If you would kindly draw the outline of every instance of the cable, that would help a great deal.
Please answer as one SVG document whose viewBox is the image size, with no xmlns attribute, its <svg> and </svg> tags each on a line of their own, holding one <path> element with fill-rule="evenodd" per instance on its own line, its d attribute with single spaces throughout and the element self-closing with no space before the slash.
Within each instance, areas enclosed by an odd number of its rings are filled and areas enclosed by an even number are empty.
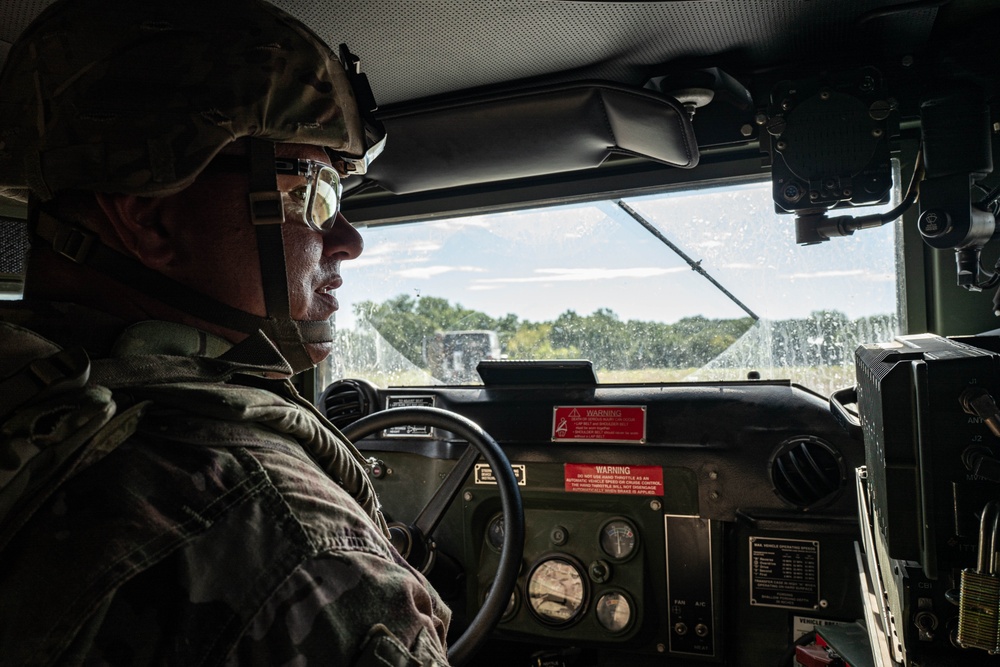
<svg viewBox="0 0 1000 667">
<path fill-rule="evenodd" d="M 885 222 L 889 222 L 897 218 L 909 208 L 917 200 L 919 195 L 920 183 L 923 179 L 925 171 L 922 154 L 922 146 L 918 149 L 915 159 L 914 167 L 908 187 L 903 199 L 899 205 L 887 213 L 881 215 L 885 218 Z"/>
<path fill-rule="evenodd" d="M 806 216 L 802 215 L 797 216 L 797 220 L 810 220 L 815 227 L 815 232 L 820 240 L 828 240 L 836 236 L 851 236 L 855 231 L 880 227 L 896 219 L 912 206 L 919 198 L 920 183 L 923 179 L 925 172 L 921 147 L 916 154 L 914 167 L 908 187 L 903 199 L 896 207 L 886 213 L 855 217 L 851 216 L 839 216 L 835 218 L 826 218 L 826 211 Z"/>
<path fill-rule="evenodd" d="M 984 198 L 980 201 L 978 205 L 983 208 L 990 208 L 997 204 L 998 200 L 1000 200 L 1000 185 L 998 185 L 991 190 L 990 190 Z"/>
<path fill-rule="evenodd" d="M 800 646 L 806 646 L 816 641 L 817 635 L 816 631 L 812 630 L 795 640 L 785 651 L 782 655 L 778 663 L 778 667 L 789 667 L 794 659 L 796 652 L 796 648 Z"/>
</svg>

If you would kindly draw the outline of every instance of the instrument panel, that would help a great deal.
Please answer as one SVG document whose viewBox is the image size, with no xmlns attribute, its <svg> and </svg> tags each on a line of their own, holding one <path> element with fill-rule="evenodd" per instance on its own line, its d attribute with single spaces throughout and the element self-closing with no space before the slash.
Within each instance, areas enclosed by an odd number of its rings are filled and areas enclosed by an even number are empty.
<svg viewBox="0 0 1000 667">
<path fill-rule="evenodd" d="M 785 382 L 593 387 L 440 387 L 420 389 L 422 404 L 452 410 L 477 422 L 500 443 L 516 472 L 525 510 L 525 547 L 515 589 L 490 640 L 526 651 L 579 649 L 584 656 L 618 654 L 637 664 L 772 663 L 799 633 L 817 623 L 853 623 L 862 613 L 852 546 L 858 532 L 855 498 L 845 476 L 863 461 L 863 447 L 833 417 L 825 400 Z M 496 574 L 504 531 L 498 488 L 483 463 L 465 481 L 434 536 L 439 559 L 429 578 L 455 612 L 455 631 L 482 605 Z M 380 460 L 375 486 L 389 520 L 411 521 L 463 452 L 466 444 L 450 433 L 418 428 L 393 430 L 357 444 L 364 454 Z M 629 442 L 559 441 L 558 418 L 580 404 L 610 407 L 624 418 L 643 415 L 643 437 Z M 805 460 L 815 462 L 824 496 L 802 501 L 811 491 L 798 481 L 793 499 L 788 478 L 775 478 Z M 380 390 L 381 405 L 399 404 L 392 390 Z M 414 401 L 412 387 L 404 400 Z"/>
</svg>

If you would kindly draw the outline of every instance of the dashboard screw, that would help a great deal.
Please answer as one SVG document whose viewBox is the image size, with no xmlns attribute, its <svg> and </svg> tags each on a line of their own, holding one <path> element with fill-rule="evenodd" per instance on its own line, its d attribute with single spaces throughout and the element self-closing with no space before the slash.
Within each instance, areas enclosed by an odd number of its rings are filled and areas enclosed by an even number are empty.
<svg viewBox="0 0 1000 667">
<path fill-rule="evenodd" d="M 666 646 L 662 643 L 658 643 L 656 647 L 657 652 L 662 653 L 666 652 Z"/>
<path fill-rule="evenodd" d="M 892 104 L 887 100 L 876 100 L 869 108 L 869 115 L 873 120 L 880 121 L 884 120 L 889 117 L 889 116 L 892 111 Z"/>
<path fill-rule="evenodd" d="M 709 498 L 713 500 L 717 500 L 719 498 L 719 494 L 717 491 L 713 491 L 709 493 Z"/>
<path fill-rule="evenodd" d="M 471 491 L 466 491 L 463 496 L 463 499 L 467 502 L 469 502 L 473 500 L 473 495 Z"/>
<path fill-rule="evenodd" d="M 662 503 L 658 500 L 652 500 L 650 503 L 650 509 L 653 511 L 659 511 L 662 507 Z"/>
<path fill-rule="evenodd" d="M 717 480 L 719 476 L 717 471 L 712 470 L 714 471 L 709 472 L 708 476 L 710 480 Z"/>
</svg>

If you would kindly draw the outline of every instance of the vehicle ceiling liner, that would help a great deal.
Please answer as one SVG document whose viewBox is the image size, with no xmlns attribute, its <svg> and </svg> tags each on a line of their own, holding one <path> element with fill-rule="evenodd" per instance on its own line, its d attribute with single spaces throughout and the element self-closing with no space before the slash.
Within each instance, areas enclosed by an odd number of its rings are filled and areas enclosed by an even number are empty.
<svg viewBox="0 0 1000 667">
<path fill-rule="evenodd" d="M 544 0 L 505 0 L 497 3 L 478 0 L 339 0 L 330 3 L 311 0 L 271 0 L 275 4 L 300 19 L 331 44 L 347 43 L 361 58 L 377 100 L 383 107 L 451 92 L 544 76 L 546 82 L 593 79 L 642 86 L 652 66 L 713 55 L 712 67 L 736 64 L 746 69 L 813 60 L 844 51 L 845 45 L 862 41 L 869 31 L 877 31 L 883 41 L 880 48 L 906 53 L 923 46 L 929 36 L 938 10 L 934 7 L 912 8 L 913 3 L 894 0 L 695 0 L 656 2 L 603 2 Z M 52 0 L 5 0 L 0 16 L 0 56 L 5 57 L 11 43 Z M 881 9 L 909 6 L 910 10 L 882 15 Z"/>
<path fill-rule="evenodd" d="M 824 59 L 876 30 L 884 41 L 880 47 L 904 53 L 925 44 L 938 10 L 932 7 L 863 19 L 881 8 L 913 4 L 881 0 L 693 0 L 658 2 L 602 2 L 543 0 L 505 0 L 497 3 L 478 0 L 338 0 L 335 4 L 302 0 L 279 0 L 275 3 L 303 20 L 331 43 L 347 42 L 360 57 L 370 77 L 376 99 L 383 107 L 456 91 L 541 77 L 546 82 L 593 79 L 641 86 L 649 76 L 649 68 L 681 59 L 722 56 L 711 65 L 726 68 L 730 62 L 746 68 Z"/>
</svg>

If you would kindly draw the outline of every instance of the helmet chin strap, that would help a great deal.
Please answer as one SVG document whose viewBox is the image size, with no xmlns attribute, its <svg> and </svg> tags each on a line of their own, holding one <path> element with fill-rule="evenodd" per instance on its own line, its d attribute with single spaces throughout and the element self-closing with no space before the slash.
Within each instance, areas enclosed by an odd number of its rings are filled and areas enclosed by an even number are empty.
<svg viewBox="0 0 1000 667">
<path fill-rule="evenodd" d="M 332 325 L 329 320 L 303 321 L 291 319 L 283 242 L 281 228 L 284 217 L 274 169 L 274 144 L 265 140 L 255 139 L 250 142 L 251 186 L 251 215 L 257 234 L 258 251 L 267 316 L 263 317 L 235 308 L 149 268 L 134 258 L 120 253 L 106 246 L 93 234 L 56 218 L 35 206 L 31 207 L 34 220 L 34 235 L 49 244 L 54 251 L 80 264 L 86 265 L 123 284 L 138 288 L 169 306 L 212 324 L 250 335 L 261 331 L 278 349 L 296 374 L 315 365 L 308 352 L 308 344 L 332 343 Z"/>
<path fill-rule="evenodd" d="M 251 221 L 255 227 L 268 327 L 264 331 L 297 372 L 314 366 L 305 344 L 332 341 L 332 327 L 329 321 L 315 322 L 301 322 L 291 318 L 282 230 L 284 222 L 284 210 L 277 184 L 274 143 L 258 138 L 249 138 L 249 145 Z"/>
</svg>

